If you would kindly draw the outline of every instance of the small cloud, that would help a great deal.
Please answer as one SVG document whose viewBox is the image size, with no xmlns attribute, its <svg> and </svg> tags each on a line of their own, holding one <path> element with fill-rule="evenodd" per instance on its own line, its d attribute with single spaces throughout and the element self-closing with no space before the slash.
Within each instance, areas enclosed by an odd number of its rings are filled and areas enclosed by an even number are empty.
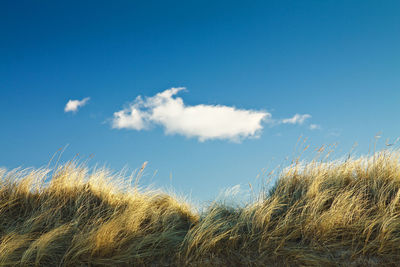
<svg viewBox="0 0 400 267">
<path fill-rule="evenodd" d="M 81 100 L 69 100 L 66 105 L 64 109 L 64 112 L 71 112 L 76 113 L 80 107 L 84 107 L 82 106 L 86 105 L 90 98 L 88 97 L 85 98 Z"/>
<path fill-rule="evenodd" d="M 321 129 L 321 126 L 317 124 L 311 124 L 309 127 L 310 130 L 317 130 Z"/>
<path fill-rule="evenodd" d="M 279 122 L 281 123 L 286 124 L 303 124 L 306 119 L 311 118 L 311 115 L 307 114 L 296 114 L 291 118 L 283 119 Z"/>
<path fill-rule="evenodd" d="M 225 139 L 238 142 L 245 138 L 255 138 L 259 137 L 263 128 L 262 122 L 272 117 L 271 114 L 265 111 L 260 111 L 240 109 L 233 107 L 221 105 L 207 105 L 203 104 L 186 106 L 182 98 L 175 96 L 181 91 L 186 89 L 182 87 L 177 88 L 171 88 L 159 93 L 152 97 L 147 97 L 143 100 L 139 95 L 136 99 L 130 106 L 114 113 L 112 124 L 112 128 L 119 129 L 146 130 L 153 125 L 159 125 L 164 127 L 166 134 L 180 134 L 189 137 L 194 137 L 201 141 L 216 139 Z"/>
</svg>

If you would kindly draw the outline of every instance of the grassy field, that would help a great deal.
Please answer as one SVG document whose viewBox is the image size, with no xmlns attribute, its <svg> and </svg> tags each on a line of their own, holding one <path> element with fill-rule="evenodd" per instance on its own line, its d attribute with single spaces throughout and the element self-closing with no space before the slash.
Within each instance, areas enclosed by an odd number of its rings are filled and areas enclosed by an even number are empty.
<svg viewBox="0 0 400 267">
<path fill-rule="evenodd" d="M 245 206 L 230 206 L 216 201 L 203 212 L 197 212 L 188 204 L 162 192 L 139 190 L 137 186 L 124 177 L 117 177 L 104 170 L 89 171 L 83 166 L 71 163 L 59 167 L 50 174 L 47 169 L 0 171 L 0 266 L 200 266 L 396 266 L 400 261 L 400 169 L 399 152 L 381 151 L 369 157 L 328 162 L 314 160 L 306 164 L 296 163 L 281 172 L 277 184 Z"/>
</svg>

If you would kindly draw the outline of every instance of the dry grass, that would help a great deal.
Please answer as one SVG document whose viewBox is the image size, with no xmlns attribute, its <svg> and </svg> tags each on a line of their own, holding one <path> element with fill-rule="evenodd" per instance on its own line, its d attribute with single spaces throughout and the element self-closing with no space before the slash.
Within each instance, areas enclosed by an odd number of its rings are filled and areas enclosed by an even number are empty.
<svg viewBox="0 0 400 267">
<path fill-rule="evenodd" d="M 398 152 L 381 151 L 371 157 L 332 162 L 320 162 L 316 160 L 304 165 L 295 164 L 281 173 L 278 182 L 269 193 L 244 207 L 232 207 L 219 203 L 214 203 L 204 212 L 198 214 L 187 204 L 161 192 L 140 190 L 136 187 L 126 187 L 122 181 L 103 170 L 88 172 L 84 167 L 74 164 L 68 164 L 56 169 L 50 181 L 45 180 L 50 176 L 46 170 L 22 170 L 0 173 L 0 266 L 160 266 L 164 265 L 215 266 L 378 266 L 395 266 L 400 260 L 400 164 Z"/>
</svg>

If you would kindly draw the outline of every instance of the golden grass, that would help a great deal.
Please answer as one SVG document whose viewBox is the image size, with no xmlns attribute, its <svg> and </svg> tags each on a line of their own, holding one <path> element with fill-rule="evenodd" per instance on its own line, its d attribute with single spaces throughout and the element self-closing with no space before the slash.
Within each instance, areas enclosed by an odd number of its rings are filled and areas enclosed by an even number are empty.
<svg viewBox="0 0 400 267">
<path fill-rule="evenodd" d="M 313 161 L 307 164 L 294 164 L 281 173 L 276 184 L 267 194 L 261 192 L 262 197 L 243 207 L 234 207 L 216 202 L 200 213 L 193 210 L 190 205 L 162 192 L 140 190 L 135 186 L 129 187 L 123 178 L 116 177 L 104 170 L 95 170 L 90 173 L 82 166 L 71 163 L 57 168 L 49 180 L 49 171 L 43 169 L 0 171 L 0 266 L 196 266 L 378 266 L 394 266 L 400 262 L 400 169 L 399 152 L 382 151 L 370 157 L 330 162 Z"/>
</svg>

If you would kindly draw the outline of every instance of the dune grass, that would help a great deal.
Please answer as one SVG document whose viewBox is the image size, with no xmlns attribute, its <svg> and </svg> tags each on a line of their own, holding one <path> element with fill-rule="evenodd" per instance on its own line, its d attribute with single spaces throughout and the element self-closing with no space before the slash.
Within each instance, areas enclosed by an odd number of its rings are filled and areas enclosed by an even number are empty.
<svg viewBox="0 0 400 267">
<path fill-rule="evenodd" d="M 306 164 L 295 163 L 280 173 L 277 183 L 267 192 L 260 192 L 260 196 L 245 206 L 230 206 L 220 202 L 213 202 L 204 212 L 197 212 L 187 203 L 160 191 L 141 190 L 122 177 L 117 177 L 104 170 L 94 170 L 90 172 L 83 166 L 71 163 L 58 167 L 49 178 L 49 171 L 45 169 L 31 169 L 0 172 L 0 266 L 302 266 L 396 266 L 400 260 L 400 170 L 399 151 L 382 151 L 368 157 L 328 162 L 314 160 Z"/>
</svg>

